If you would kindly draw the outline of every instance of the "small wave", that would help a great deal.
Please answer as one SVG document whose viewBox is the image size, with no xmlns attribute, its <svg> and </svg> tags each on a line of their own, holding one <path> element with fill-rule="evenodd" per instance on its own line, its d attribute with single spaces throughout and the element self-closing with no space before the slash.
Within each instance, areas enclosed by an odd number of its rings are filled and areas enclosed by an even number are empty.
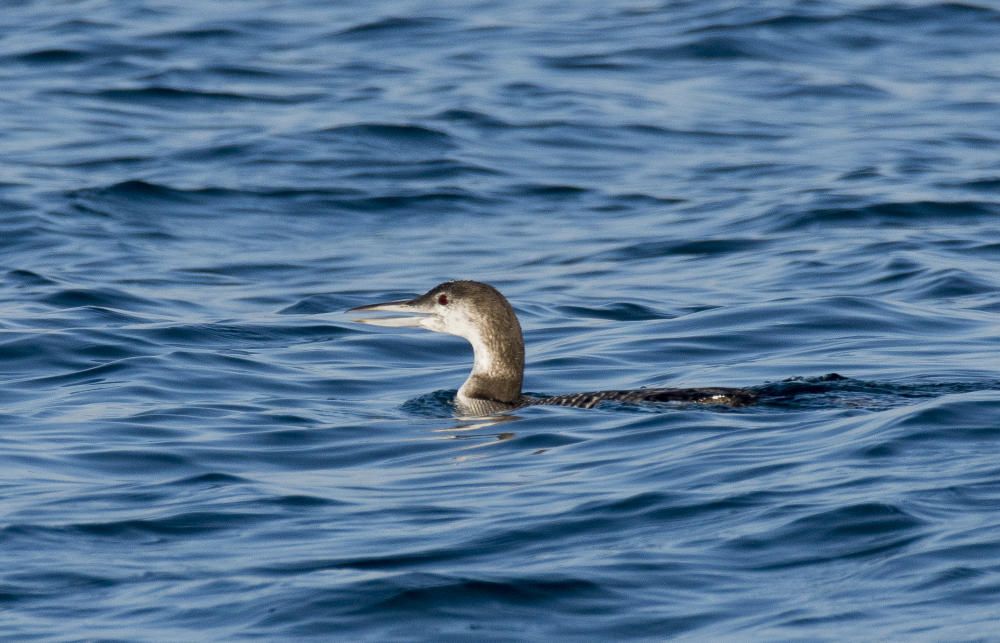
<svg viewBox="0 0 1000 643">
<path fill-rule="evenodd" d="M 910 286 L 908 290 L 918 299 L 937 301 L 943 299 L 995 294 L 997 289 L 994 284 L 967 271 L 959 269 L 946 269 L 929 272 L 924 272 L 915 283 Z"/>
<path fill-rule="evenodd" d="M 737 538 L 727 543 L 727 547 L 738 551 L 749 557 L 752 567 L 757 570 L 781 569 L 805 565 L 813 565 L 829 559 L 843 560 L 888 555 L 892 552 L 901 552 L 921 536 L 925 523 L 896 505 L 872 502 L 843 506 L 811 513 L 767 532 Z M 784 555 L 789 550 L 802 552 L 796 557 Z"/>
<path fill-rule="evenodd" d="M 454 180 L 487 176 L 503 176 L 506 172 L 481 165 L 475 165 L 446 158 L 432 158 L 423 160 L 416 160 L 396 166 L 380 165 L 375 168 L 351 172 L 348 176 L 351 180 L 361 181 L 390 179 L 399 181 L 408 180 Z"/>
<path fill-rule="evenodd" d="M 63 570 L 39 570 L 29 575 L 15 573 L 7 575 L 3 584 L 0 588 L 0 605 L 7 605 L 30 602 L 45 598 L 57 598 L 68 593 L 77 592 L 98 593 L 118 585 L 119 581 L 109 576 Z M 0 542 L 13 538 L 23 537 L 26 541 L 39 535 L 39 530 L 28 525 L 12 524 L 0 529 Z M 37 548 L 38 540 L 33 543 Z"/>
<path fill-rule="evenodd" d="M 117 448 L 113 449 L 104 449 L 75 453 L 70 456 L 74 462 L 91 470 L 97 470 L 103 475 L 134 475 L 145 476 L 150 471 L 158 471 L 162 473 L 170 471 L 181 471 L 193 468 L 193 463 L 188 457 L 163 449 L 136 449 Z"/>
<path fill-rule="evenodd" d="M 623 302 L 621 303 L 611 303 L 596 307 L 574 306 L 562 306 L 555 308 L 558 312 L 563 314 L 570 319 L 602 319 L 616 321 L 637 321 L 669 318 L 672 316 L 649 307 L 633 303 Z"/>
<path fill-rule="evenodd" d="M 8 376 L 26 377 L 41 372 L 38 368 L 39 361 L 46 363 L 49 371 L 79 371 L 91 368 L 102 363 L 138 356 L 140 352 L 137 347 L 109 339 L 98 332 L 83 332 L 75 328 L 71 331 L 39 333 L 29 332 L 19 337 L 10 338 L 0 341 L 0 372 Z"/>
<path fill-rule="evenodd" d="M 240 28 L 228 27 L 219 27 L 196 27 L 159 32 L 147 35 L 147 38 L 154 40 L 169 40 L 173 39 L 184 40 L 191 40 L 195 41 L 202 40 L 213 41 L 237 39 L 248 35 L 246 31 Z M 264 27 L 272 26 L 265 23 Z"/>
<path fill-rule="evenodd" d="M 447 207 L 452 214 L 466 211 L 475 212 L 478 207 L 496 204 L 496 199 L 481 196 L 471 191 L 455 189 L 454 190 L 427 192 L 417 192 L 405 194 L 390 194 L 353 199 L 343 199 L 328 203 L 329 207 L 352 212 L 378 213 L 383 212 L 396 212 L 415 215 L 423 212 L 441 215 L 440 207 Z"/>
<path fill-rule="evenodd" d="M 72 198 L 85 200 L 99 198 L 121 198 L 133 201 L 161 200 L 190 202 L 199 191 L 195 190 L 181 190 L 157 183 L 133 179 L 102 186 L 73 190 L 67 194 Z"/>
<path fill-rule="evenodd" d="M 855 82 L 853 83 L 818 84 L 805 85 L 784 90 L 771 94 L 774 98 L 793 99 L 803 98 L 832 99 L 882 100 L 892 96 L 891 92 L 865 83 Z"/>
<path fill-rule="evenodd" d="M 183 487 L 194 486 L 198 487 L 205 486 L 211 487 L 248 484 L 252 481 L 248 479 L 237 475 L 216 472 L 198 474 L 193 476 L 187 476 L 173 480 L 164 484 L 171 486 L 179 486 Z"/>
<path fill-rule="evenodd" d="M 988 380 L 953 381 L 887 382 L 869 381 L 845 377 L 835 372 L 816 377 L 795 377 L 750 388 L 759 395 L 759 404 L 785 406 L 823 408 L 842 406 L 879 410 L 902 406 L 908 406 L 923 399 L 975 392 L 1000 390 L 1000 381 Z"/>
<path fill-rule="evenodd" d="M 963 444 L 974 447 L 984 443 L 992 443 L 1000 433 L 1000 425 L 996 424 L 1000 416 L 1000 382 L 994 382 L 989 388 L 982 385 L 977 387 L 970 383 L 953 384 L 923 385 L 911 396 L 934 397 L 907 408 L 893 416 L 879 421 L 877 431 L 881 437 L 876 443 L 864 446 L 861 450 L 863 456 L 869 458 L 885 458 L 891 456 L 900 456 L 903 451 L 924 451 L 931 445 L 949 445 L 953 448 Z"/>
<path fill-rule="evenodd" d="M 594 259 L 602 260 L 625 261 L 658 258 L 670 256 L 720 256 L 729 254 L 760 250 L 770 244 L 770 240 L 751 238 L 731 238 L 727 239 L 711 239 L 695 240 L 647 241 L 623 246 L 617 249 L 599 254 Z"/>
<path fill-rule="evenodd" d="M 763 43 L 741 38 L 720 36 L 718 37 L 704 37 L 685 44 L 662 47 L 643 47 L 630 49 L 623 53 L 628 56 L 657 60 L 678 60 L 683 59 L 706 60 L 735 60 L 742 59 L 765 60 L 772 59 L 773 55 Z"/>
<path fill-rule="evenodd" d="M 695 140 L 701 143 L 722 142 L 736 142 L 741 140 L 774 141 L 782 140 L 788 137 L 776 128 L 762 124 L 753 123 L 742 125 L 741 130 L 730 124 L 725 127 L 709 129 L 682 129 L 646 124 L 634 124 L 626 125 L 625 129 L 629 132 L 647 137 L 652 136 L 661 137 L 665 139 L 680 140 L 686 139 Z"/>
<path fill-rule="evenodd" d="M 770 17 L 735 23 L 716 23 L 695 28 L 688 33 L 712 32 L 766 28 L 788 31 L 801 29 L 810 30 L 851 26 L 864 32 L 871 26 L 892 25 L 913 25 L 926 24 L 934 27 L 971 21 L 984 21 L 988 22 L 1000 20 L 1000 13 L 993 9 L 979 5 L 956 2 L 933 2 L 922 5 L 908 5 L 896 3 L 874 4 L 868 7 L 840 12 L 804 13 L 791 11 L 778 13 Z"/>
<path fill-rule="evenodd" d="M 319 135 L 349 138 L 365 141 L 380 141 L 399 145 L 418 146 L 422 147 L 431 146 L 441 150 L 452 149 L 454 145 L 450 135 L 440 130 L 417 125 L 404 125 L 388 123 L 362 123 L 328 128 L 318 131 Z"/>
<path fill-rule="evenodd" d="M 449 418 L 455 415 L 455 401 L 456 390 L 438 390 L 431 393 L 419 396 L 405 402 L 401 407 L 404 412 L 419 417 L 442 418 Z"/>
<path fill-rule="evenodd" d="M 381 19 L 364 23 L 350 27 L 339 32 L 339 36 L 351 36 L 364 37 L 388 35 L 392 36 L 403 35 L 435 29 L 439 27 L 452 24 L 453 20 L 431 17 L 388 17 Z"/>
<path fill-rule="evenodd" d="M 317 295 L 308 297 L 300 300 L 294 304 L 285 307 L 279 310 L 277 314 L 284 315 L 308 315 L 332 312 L 334 311 L 339 312 L 345 308 L 342 298 L 328 295 Z"/>
<path fill-rule="evenodd" d="M 626 71 L 635 69 L 637 65 L 633 62 L 621 60 L 619 56 L 613 53 L 597 54 L 566 56 L 545 56 L 539 57 L 539 62 L 547 68 L 558 71 L 576 71 L 580 70 L 593 71 Z"/>
<path fill-rule="evenodd" d="M 478 111 L 467 109 L 453 109 L 455 108 L 442 111 L 433 116 L 434 119 L 457 123 L 467 124 L 486 129 L 502 129 L 510 126 L 507 122 L 493 115 Z"/>
<path fill-rule="evenodd" d="M 986 201 L 916 201 L 912 202 L 887 202 L 855 207 L 820 208 L 784 213 L 779 210 L 769 212 L 765 218 L 779 223 L 777 230 L 788 231 L 823 227 L 852 226 L 880 227 L 904 225 L 915 225 L 917 221 L 929 222 L 934 221 L 953 225 L 982 218 L 1000 216 L 1000 204 Z"/>
<path fill-rule="evenodd" d="M 6 272 L 6 278 L 9 283 L 15 285 L 15 287 L 33 287 L 55 286 L 57 282 L 34 271 L 21 269 L 16 269 Z"/>
<path fill-rule="evenodd" d="M 538 609 L 570 611 L 583 618 L 596 609 L 604 610 L 604 603 L 613 597 L 613 591 L 589 579 L 562 574 L 457 575 L 410 571 L 373 577 L 360 576 L 344 587 L 331 587 L 319 593 L 314 589 L 289 592 L 267 610 L 254 625 L 256 632 L 318 634 L 327 638 L 332 631 L 352 637 L 398 640 L 416 637 L 481 638 L 480 621 L 484 606 L 505 605 L 506 622 L 490 624 L 486 629 L 490 638 L 517 639 L 531 638 L 541 630 L 519 617 L 523 611 L 525 617 Z M 427 617 L 415 628 L 407 624 L 415 610 Z M 577 631 L 583 636 L 587 628 L 568 628 L 560 631 Z M 440 605 L 448 605 L 447 616 L 439 613 Z"/>
<path fill-rule="evenodd" d="M 295 325 L 288 320 L 287 324 L 277 325 L 245 324 L 205 323 L 159 325 L 128 329 L 124 332 L 131 336 L 136 336 L 160 346 L 180 347 L 193 346 L 214 346 L 227 344 L 260 346 L 332 339 L 350 332 L 344 328 L 331 324 L 311 324 Z"/>
<path fill-rule="evenodd" d="M 46 48 L 14 55 L 2 56 L 0 60 L 4 58 L 11 59 L 18 62 L 33 64 L 45 64 L 47 65 L 73 63 L 82 61 L 86 59 L 90 56 L 89 52 L 77 49 L 55 48 Z"/>
<path fill-rule="evenodd" d="M 302 494 L 289 494 L 270 497 L 259 503 L 254 503 L 268 506 L 272 506 L 278 509 L 296 512 L 303 510 L 344 506 L 350 506 L 352 503 L 319 496 Z"/>
<path fill-rule="evenodd" d="M 512 196 L 518 196 L 548 198 L 563 199 L 577 198 L 585 196 L 592 193 L 589 189 L 574 185 L 531 184 L 512 186 L 509 190 Z"/>
<path fill-rule="evenodd" d="M 76 90 L 60 90 L 56 93 L 81 95 L 121 102 L 136 103 L 167 104 L 174 108 L 185 107 L 200 109 L 205 103 L 246 102 L 285 104 L 294 104 L 317 98 L 314 93 L 287 94 L 241 93 L 192 88 L 181 88 L 157 85 L 143 85 L 135 87 L 90 91 Z"/>
<path fill-rule="evenodd" d="M 156 302 L 116 289 L 108 287 L 101 288 L 80 288 L 64 289 L 43 296 L 38 300 L 57 309 L 83 308 L 118 319 L 120 321 L 136 321 L 136 319 L 118 312 L 122 310 L 131 311 L 155 310 L 158 306 Z"/>
<path fill-rule="evenodd" d="M 927 24 L 934 26 L 972 21 L 1000 22 L 1000 11 L 980 5 L 958 2 L 932 2 L 920 5 L 909 5 L 889 3 L 859 10 L 846 15 L 850 18 L 892 25 L 907 24 Z"/>
<path fill-rule="evenodd" d="M 984 178 L 958 183 L 956 187 L 977 191 L 996 193 L 1000 193 L 1000 178 Z"/>
<path fill-rule="evenodd" d="M 104 538 L 145 540 L 152 536 L 158 537 L 181 536 L 193 537 L 229 530 L 247 528 L 271 517 L 269 514 L 231 511 L 201 511 L 197 512 L 187 512 L 168 517 L 156 519 L 135 519 L 74 524 L 68 529 L 83 535 Z"/>
<path fill-rule="evenodd" d="M 774 58 L 773 47 L 769 47 L 766 42 L 735 36 L 703 36 L 684 43 L 659 46 L 643 46 L 611 51 L 568 56 L 554 55 L 540 57 L 539 62 L 546 67 L 558 71 L 591 71 L 620 72 L 637 71 L 639 67 L 670 61 L 693 60 L 766 60 Z"/>
<path fill-rule="evenodd" d="M 510 578 L 493 581 L 442 577 L 434 575 L 406 573 L 396 580 L 398 589 L 389 596 L 370 606 L 374 614 L 383 609 L 401 608 L 409 612 L 415 604 L 429 607 L 443 603 L 459 606 L 467 603 L 478 604 L 483 600 L 501 600 L 506 604 L 536 606 L 540 603 L 558 603 L 583 594 L 601 594 L 607 591 L 594 581 L 577 578 L 541 577 Z"/>
<path fill-rule="evenodd" d="M 212 201 L 218 200 L 245 208 L 260 200 L 299 201 L 313 205 L 317 203 L 328 203 L 330 207 L 349 209 L 357 203 L 364 202 L 364 191 L 347 187 L 339 188 L 287 188 L 281 187 L 237 189 L 212 186 L 181 188 L 145 180 L 133 179 L 111 184 L 71 190 L 66 193 L 67 197 L 74 202 L 75 208 L 90 215 L 151 225 L 146 219 L 135 216 L 136 206 L 143 205 L 161 208 L 169 207 L 172 215 L 186 215 L 200 220 Z M 161 238 L 172 239 L 177 238 L 167 233 L 156 231 Z M 214 150 L 205 150 L 206 155 L 214 154 Z"/>
</svg>

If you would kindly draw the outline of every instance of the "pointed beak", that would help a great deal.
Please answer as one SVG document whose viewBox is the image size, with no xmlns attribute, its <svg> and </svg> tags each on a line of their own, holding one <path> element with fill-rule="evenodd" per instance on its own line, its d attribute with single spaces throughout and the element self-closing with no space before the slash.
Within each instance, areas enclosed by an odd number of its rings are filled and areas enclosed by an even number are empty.
<svg viewBox="0 0 1000 643">
<path fill-rule="evenodd" d="M 378 312 L 405 313 L 413 316 L 374 318 L 361 318 L 352 320 L 359 323 L 387 327 L 405 327 L 422 328 L 426 327 L 420 322 L 425 321 L 430 313 L 422 310 L 414 304 L 412 300 L 404 300 L 365 305 L 349 309 L 347 312 Z"/>
</svg>

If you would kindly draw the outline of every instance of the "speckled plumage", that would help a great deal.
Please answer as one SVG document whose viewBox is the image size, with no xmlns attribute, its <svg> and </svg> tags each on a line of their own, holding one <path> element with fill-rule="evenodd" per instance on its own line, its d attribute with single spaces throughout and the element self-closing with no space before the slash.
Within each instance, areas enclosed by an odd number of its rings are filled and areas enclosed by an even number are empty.
<svg viewBox="0 0 1000 643">
<path fill-rule="evenodd" d="M 687 402 L 691 403 L 716 404 L 731 406 L 744 406 L 756 402 L 756 394 L 747 389 L 718 387 L 706 388 L 659 388 L 590 392 L 534 398 L 532 404 L 550 405 L 592 408 L 605 401 L 624 403 Z"/>
</svg>

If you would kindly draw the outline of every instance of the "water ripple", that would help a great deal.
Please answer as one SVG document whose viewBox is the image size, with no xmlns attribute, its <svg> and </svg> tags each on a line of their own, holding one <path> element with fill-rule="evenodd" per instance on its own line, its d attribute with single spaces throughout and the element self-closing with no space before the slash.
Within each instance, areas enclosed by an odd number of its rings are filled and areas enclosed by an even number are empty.
<svg viewBox="0 0 1000 643">
<path fill-rule="evenodd" d="M 0 10 L 0 511 L 0 630 L 10 640 L 147 639 L 696 639 L 717 640 L 887 639 L 977 640 L 990 637 L 997 621 L 1000 478 L 995 446 L 1000 425 L 997 114 L 999 11 L 983 3 L 594 3 L 490 3 L 470 11 L 442 5 L 247 2 L 235 12 L 209 3 L 50 3 L 20 0 Z M 458 337 L 357 325 L 342 311 L 361 304 L 409 298 L 450 277 L 497 284 L 518 311 L 528 346 L 524 390 L 545 394 L 660 386 L 747 386 L 761 403 L 737 409 L 691 404 L 605 405 L 591 410 L 538 406 L 491 418 L 456 418 L 455 395 L 471 368 L 472 350 Z"/>
</svg>

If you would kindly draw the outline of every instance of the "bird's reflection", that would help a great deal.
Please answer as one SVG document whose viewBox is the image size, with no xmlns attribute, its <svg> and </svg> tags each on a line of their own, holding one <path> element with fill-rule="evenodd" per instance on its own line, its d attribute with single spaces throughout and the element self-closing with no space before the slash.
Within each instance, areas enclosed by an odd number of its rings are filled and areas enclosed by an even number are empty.
<svg viewBox="0 0 1000 643">
<path fill-rule="evenodd" d="M 522 419 L 518 416 L 510 415 L 496 415 L 487 417 L 458 417 L 453 425 L 446 427 L 432 429 L 433 432 L 443 434 L 443 439 L 465 440 L 473 442 L 459 448 L 463 451 L 477 449 L 509 440 L 515 437 L 516 433 L 511 431 L 493 432 L 484 432 L 483 430 L 499 426 L 503 424 Z M 456 460 L 463 461 L 469 456 L 458 456 Z"/>
</svg>

